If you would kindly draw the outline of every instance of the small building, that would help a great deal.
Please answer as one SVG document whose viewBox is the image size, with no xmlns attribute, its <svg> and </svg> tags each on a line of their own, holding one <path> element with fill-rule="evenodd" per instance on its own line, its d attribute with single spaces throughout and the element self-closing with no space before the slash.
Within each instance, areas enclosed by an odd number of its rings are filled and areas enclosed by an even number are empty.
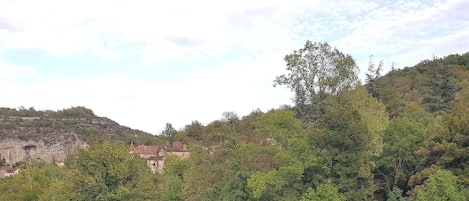
<svg viewBox="0 0 469 201">
<path fill-rule="evenodd" d="M 154 173 L 162 173 L 163 171 L 165 159 L 165 157 L 161 156 L 150 156 L 147 160 L 147 165 L 151 170 Z"/>
<path fill-rule="evenodd" d="M 165 156 L 170 155 L 174 155 L 182 159 L 188 158 L 190 154 L 187 149 L 187 145 L 186 145 L 178 141 L 176 141 L 171 144 L 164 144 L 160 146 L 150 146 L 140 145 L 136 147 L 132 144 L 130 146 L 130 153 L 133 154 L 138 155 L 142 158 L 147 159 L 147 165 L 153 173 L 162 173 L 164 168 Z"/>
<path fill-rule="evenodd" d="M 177 141 L 175 141 L 171 144 L 166 144 L 162 145 L 162 149 L 159 153 L 160 156 L 171 155 L 175 155 L 182 159 L 185 159 L 189 157 L 190 156 L 190 152 L 188 152 L 187 147 L 187 145 L 183 144 L 184 143 Z"/>
<path fill-rule="evenodd" d="M 154 156 L 158 155 L 159 146 L 150 146 L 140 145 L 136 147 L 135 148 L 133 144 L 131 144 L 130 149 L 130 153 L 133 154 L 139 155 L 142 158 L 149 158 L 150 156 Z"/>
</svg>

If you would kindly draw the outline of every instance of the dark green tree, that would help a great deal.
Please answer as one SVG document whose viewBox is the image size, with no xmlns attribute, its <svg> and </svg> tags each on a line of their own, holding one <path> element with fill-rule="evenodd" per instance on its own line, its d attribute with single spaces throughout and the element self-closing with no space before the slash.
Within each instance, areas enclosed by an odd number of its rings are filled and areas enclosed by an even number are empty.
<svg viewBox="0 0 469 201">
<path fill-rule="evenodd" d="M 203 124 L 196 120 L 197 121 L 192 121 L 192 123 L 191 124 L 186 126 L 184 130 L 187 136 L 192 138 L 196 140 L 198 140 L 202 138 L 203 132 Z"/>
<path fill-rule="evenodd" d="M 166 123 L 165 128 L 162 132 L 161 135 L 167 138 L 170 142 L 174 141 L 174 139 L 177 133 L 177 130 L 173 127 L 171 123 Z"/>
<path fill-rule="evenodd" d="M 403 193 L 401 189 L 397 187 L 394 187 L 391 192 L 390 190 L 388 193 L 388 196 L 387 201 L 409 201 L 409 199 L 405 197 L 403 197 Z"/>
<path fill-rule="evenodd" d="M 383 135 L 388 123 L 387 114 L 386 116 L 384 105 L 369 94 L 364 87 L 358 87 L 353 90 L 343 91 L 336 96 L 332 96 L 323 101 L 323 122 L 315 124 L 316 130 L 312 135 L 313 140 L 310 141 L 320 150 L 318 154 L 319 160 L 315 176 L 317 180 L 323 181 L 331 179 L 333 183 L 339 187 L 348 200 L 372 200 L 377 187 L 373 179 L 374 178 L 373 171 L 375 167 L 376 161 L 382 152 L 383 144 Z"/>
<path fill-rule="evenodd" d="M 423 125 L 417 122 L 409 120 L 408 118 L 396 118 L 391 121 L 384 134 L 384 146 L 383 153 L 378 163 L 378 171 L 380 171 L 388 177 L 387 182 L 388 188 L 397 185 L 399 180 L 406 181 L 409 177 L 415 173 L 418 160 L 414 152 L 423 147 L 424 134 L 425 130 Z"/>
</svg>

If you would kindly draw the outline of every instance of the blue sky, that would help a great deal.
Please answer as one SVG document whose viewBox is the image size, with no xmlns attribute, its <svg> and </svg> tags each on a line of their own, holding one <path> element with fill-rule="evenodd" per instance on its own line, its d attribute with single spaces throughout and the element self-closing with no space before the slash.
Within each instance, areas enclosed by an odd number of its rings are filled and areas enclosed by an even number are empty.
<svg viewBox="0 0 469 201">
<path fill-rule="evenodd" d="M 203 0 L 195 1 L 126 1 L 122 0 L 100 1 L 83 0 L 79 1 L 49 0 L 36 1 L 16 0 L 0 0 L 0 89 L 3 95 L 0 99 L 0 107 L 30 107 L 57 110 L 74 106 L 84 106 L 90 108 L 98 115 L 108 117 L 123 125 L 157 134 L 168 121 L 178 128 L 182 128 L 193 120 L 198 120 L 206 124 L 221 117 L 224 111 L 234 111 L 242 116 L 258 108 L 264 111 L 291 103 L 292 93 L 286 89 L 271 87 L 275 76 L 282 74 L 285 68 L 284 56 L 303 46 L 306 40 L 328 43 L 355 58 L 361 69 L 361 77 L 365 73 L 370 54 L 377 62 L 383 58 L 387 72 L 393 61 L 397 68 L 413 65 L 424 59 L 469 51 L 469 2 L 461 0 L 421 1 L 295 1 L 250 1 L 246 0 L 230 1 Z"/>
</svg>

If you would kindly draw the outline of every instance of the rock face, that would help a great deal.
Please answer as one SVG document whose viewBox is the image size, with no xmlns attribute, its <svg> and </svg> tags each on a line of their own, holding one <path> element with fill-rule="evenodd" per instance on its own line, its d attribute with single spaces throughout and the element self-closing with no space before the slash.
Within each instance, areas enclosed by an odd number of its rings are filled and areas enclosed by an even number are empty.
<svg viewBox="0 0 469 201">
<path fill-rule="evenodd" d="M 39 159 L 49 162 L 62 163 L 68 155 L 72 154 L 78 149 L 107 140 L 127 144 L 131 142 L 141 144 L 161 144 L 160 138 L 147 133 L 122 126 L 108 118 L 96 116 L 91 110 L 83 107 L 73 107 L 59 111 L 37 111 L 32 108 L 28 109 L 20 108 L 21 109 L 0 108 L 0 164 L 3 163 L 13 165 L 18 162 L 30 160 Z"/>
<path fill-rule="evenodd" d="M 87 147 L 88 145 L 78 134 L 72 133 L 65 133 L 58 138 L 56 143 L 51 144 L 47 144 L 43 141 L 23 140 L 16 138 L 5 138 L 0 141 L 0 159 L 4 161 L 7 164 L 13 165 L 18 162 L 31 160 L 38 159 L 43 160 L 50 163 L 55 163 L 59 164 L 64 162 L 67 156 L 75 152 L 76 150 Z"/>
</svg>

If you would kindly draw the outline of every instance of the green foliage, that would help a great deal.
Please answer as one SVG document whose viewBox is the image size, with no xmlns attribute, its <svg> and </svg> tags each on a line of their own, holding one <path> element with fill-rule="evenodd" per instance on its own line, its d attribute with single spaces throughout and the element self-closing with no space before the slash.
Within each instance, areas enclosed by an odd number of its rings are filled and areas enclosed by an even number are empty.
<svg viewBox="0 0 469 201">
<path fill-rule="evenodd" d="M 454 201 L 464 201 L 469 199 L 467 192 L 469 191 L 463 189 L 462 187 L 457 185 L 457 177 L 453 175 L 450 171 L 444 170 L 438 170 L 435 174 L 430 176 L 428 180 L 425 182 L 424 187 L 421 191 L 417 192 L 416 201 L 439 201 L 443 200 Z"/>
<path fill-rule="evenodd" d="M 311 188 L 308 189 L 306 193 L 302 196 L 300 201 L 344 201 L 346 200 L 345 196 L 344 196 L 340 193 L 338 188 L 330 183 L 326 183 L 324 184 L 320 184 L 315 191 Z"/>
<path fill-rule="evenodd" d="M 415 168 L 417 160 L 416 155 L 413 153 L 423 147 L 424 134 L 425 130 L 423 125 L 405 118 L 396 118 L 391 121 L 385 132 L 384 139 L 384 147 L 382 156 L 378 163 L 379 163 L 380 171 L 384 172 L 392 178 L 387 182 L 389 186 L 395 186 L 400 179 L 404 180 L 415 173 Z"/>
<path fill-rule="evenodd" d="M 469 185 L 469 172 L 467 167 L 469 166 L 469 134 L 468 130 L 469 126 L 469 101 L 469 87 L 465 87 L 456 95 L 456 99 L 451 106 L 451 112 L 443 116 L 442 121 L 442 125 L 434 128 L 432 133 L 426 142 L 424 147 L 417 152 L 422 158 L 423 165 L 427 167 L 434 166 L 450 170 L 457 176 L 459 182 L 465 185 Z"/>
<path fill-rule="evenodd" d="M 424 109 L 435 114 L 443 114 L 450 111 L 449 106 L 454 99 L 456 94 L 461 88 L 458 83 L 469 78 L 468 73 L 467 61 L 469 60 L 469 53 L 461 55 L 450 55 L 444 58 L 435 58 L 432 60 L 427 60 L 423 61 L 411 68 L 407 67 L 403 69 L 393 71 L 385 76 L 370 81 L 366 86 L 369 92 L 386 104 L 387 110 L 391 117 L 395 117 L 400 116 L 404 113 L 415 110 Z"/>
<path fill-rule="evenodd" d="M 222 186 L 220 189 L 220 200 L 225 201 L 244 201 L 249 199 L 249 192 L 247 188 L 247 184 L 248 172 L 242 167 L 240 163 L 234 162 L 230 162 L 226 170 L 223 175 L 223 179 Z"/>
<path fill-rule="evenodd" d="M 42 197 L 46 196 L 52 190 L 51 186 L 54 186 L 55 183 L 65 180 L 70 173 L 65 169 L 59 167 L 55 165 L 48 164 L 44 162 L 39 161 L 35 161 L 30 164 L 17 175 L 8 178 L 0 179 L 0 200 L 41 200 Z"/>
<path fill-rule="evenodd" d="M 256 122 L 256 128 L 261 132 L 267 133 L 271 135 L 276 140 L 280 142 L 285 146 L 287 146 L 288 139 L 289 139 L 298 135 L 301 129 L 302 121 L 296 118 L 294 112 L 290 110 L 285 109 L 283 110 L 278 110 L 267 113 L 260 116 Z"/>
<path fill-rule="evenodd" d="M 69 199 L 80 200 L 126 200 L 130 199 L 139 200 L 152 200 L 157 195 L 155 190 L 156 186 L 154 182 L 154 176 L 146 166 L 144 161 L 130 154 L 127 146 L 105 142 L 94 146 L 87 149 L 81 150 L 67 159 L 66 163 L 75 173 L 70 181 L 72 189 L 69 190 L 75 194 Z"/>
<path fill-rule="evenodd" d="M 69 117 L 67 118 L 74 117 L 91 117 L 95 116 L 94 112 L 90 109 L 80 106 L 76 107 L 73 107 L 59 111 L 56 114 L 56 116 L 60 118 L 64 118 Z"/>
<path fill-rule="evenodd" d="M 170 142 L 174 141 L 175 136 L 177 132 L 177 130 L 173 128 L 172 124 L 170 123 L 166 123 L 165 129 L 162 131 L 161 135 L 167 138 Z"/>
<path fill-rule="evenodd" d="M 297 114 L 303 119 L 314 119 L 317 111 L 314 107 L 329 94 L 336 94 L 340 91 L 354 86 L 359 83 L 357 75 L 358 68 L 355 63 L 354 59 L 349 55 L 345 55 L 337 49 L 332 47 L 327 43 L 314 43 L 307 41 L 304 47 L 290 54 L 285 56 L 284 60 L 286 61 L 288 74 L 281 75 L 276 78 L 274 82 L 274 86 L 279 85 L 285 85 L 295 93 L 295 104 Z"/>
<path fill-rule="evenodd" d="M 302 187 L 298 185 L 298 181 L 300 181 L 304 170 L 301 164 L 294 164 L 292 165 L 283 167 L 278 170 L 273 170 L 263 173 L 256 173 L 251 176 L 248 180 L 248 187 L 252 190 L 253 198 L 260 200 L 291 200 L 299 196 L 298 191 Z"/>
<path fill-rule="evenodd" d="M 348 200 L 356 200 L 354 199 L 368 200 L 372 199 L 374 190 L 378 187 L 373 183 L 373 176 L 372 172 L 375 166 L 375 160 L 379 157 L 382 152 L 383 144 L 383 133 L 387 126 L 388 122 L 387 116 L 385 112 L 384 105 L 369 95 L 363 87 L 357 87 L 356 89 L 342 92 L 335 96 L 327 98 L 323 103 L 324 113 L 323 115 L 324 119 L 322 124 L 316 124 L 320 127 L 323 127 L 323 131 L 313 135 L 316 147 L 320 149 L 322 153 L 320 159 L 322 166 L 318 167 L 323 173 L 317 176 L 325 179 L 329 178 L 340 187 L 342 193 L 344 192 Z"/>
<path fill-rule="evenodd" d="M 166 201 L 174 201 L 183 200 L 183 188 L 188 168 L 189 168 L 189 164 L 187 160 L 182 160 L 175 156 L 167 156 L 165 160 L 164 173 L 161 177 L 161 187 L 159 190 L 161 193 L 161 200 Z"/>
<path fill-rule="evenodd" d="M 197 121 L 192 121 L 192 123 L 191 124 L 186 126 L 184 130 L 188 137 L 190 137 L 196 140 L 200 140 L 202 138 L 203 132 L 203 127 L 202 123 L 201 123 Z"/>
<path fill-rule="evenodd" d="M 403 195 L 401 194 L 403 194 L 402 190 L 397 187 L 395 187 L 392 189 L 393 190 L 388 192 L 388 196 L 387 201 L 408 201 L 409 199 L 405 197 L 403 197 Z"/>
</svg>

